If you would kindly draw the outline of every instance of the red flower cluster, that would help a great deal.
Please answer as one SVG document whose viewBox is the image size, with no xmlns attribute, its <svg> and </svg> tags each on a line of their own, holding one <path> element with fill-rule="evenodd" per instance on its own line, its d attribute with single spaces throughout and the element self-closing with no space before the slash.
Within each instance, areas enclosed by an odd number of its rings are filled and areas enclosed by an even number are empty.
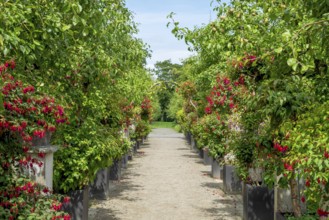
<svg viewBox="0 0 329 220">
<path fill-rule="evenodd" d="M 9 68 L 14 69 L 16 66 L 16 64 L 14 60 L 10 60 L 12 61 L 8 61 L 4 63 L 6 64 L 0 65 L 0 74 L 4 72 Z"/>
<path fill-rule="evenodd" d="M 249 68 L 253 65 L 253 63 L 257 62 L 258 59 L 257 56 L 249 54 L 246 54 L 242 59 L 242 61 L 235 60 L 234 59 L 231 63 L 234 68 L 242 69 Z"/>
<path fill-rule="evenodd" d="M 286 153 L 288 149 L 288 146 L 282 146 L 278 143 L 276 143 L 278 142 L 274 143 L 274 148 L 278 151 L 282 153 Z"/>
<path fill-rule="evenodd" d="M 55 104 L 55 99 L 45 96 L 38 96 L 35 92 L 35 88 L 31 85 L 25 86 L 20 80 L 15 80 L 13 76 L 7 73 L 8 68 L 14 69 L 15 65 L 15 61 L 9 61 L 0 67 L 0 73 L 3 80 L 4 84 L 1 90 L 4 96 L 4 101 L 3 103 L 6 117 L 0 118 L 0 130 L 5 131 L 9 131 L 14 133 L 18 133 L 22 140 L 24 153 L 28 151 L 28 147 L 32 144 L 33 137 L 44 138 L 46 131 L 53 132 L 57 129 L 54 123 L 58 124 L 67 122 L 67 118 L 65 115 L 63 107 Z"/>
<path fill-rule="evenodd" d="M 324 153 L 324 157 L 327 159 L 329 159 L 329 152 L 325 151 Z"/>
<path fill-rule="evenodd" d="M 320 208 L 317 210 L 317 214 L 321 217 L 328 217 L 329 216 L 329 212 L 321 209 Z"/>
<path fill-rule="evenodd" d="M 152 108 L 151 102 L 152 101 L 147 98 L 145 98 L 142 102 L 141 107 L 143 110 L 147 110 Z"/>
<path fill-rule="evenodd" d="M 288 171 L 293 171 L 293 165 L 288 163 L 284 163 L 284 168 Z"/>
<path fill-rule="evenodd" d="M 56 211 L 60 211 L 62 207 L 62 203 L 53 203 L 51 207 L 53 209 Z"/>
<path fill-rule="evenodd" d="M 221 78 L 222 77 L 217 77 L 216 82 L 217 80 L 217 83 L 213 88 L 209 96 L 206 97 L 208 104 L 205 108 L 205 112 L 206 114 L 210 114 L 215 111 L 220 109 L 220 111 L 229 111 L 234 109 L 238 106 L 234 103 L 234 99 L 236 95 L 233 90 L 233 84 L 236 88 L 236 86 L 244 85 L 244 79 L 242 75 L 237 82 L 232 83 L 229 78 L 225 77 Z"/>
<path fill-rule="evenodd" d="M 146 97 L 145 97 L 141 104 L 141 110 L 142 108 L 141 116 L 143 120 L 151 120 L 152 116 L 151 113 L 152 115 L 152 109 L 151 100 Z"/>
</svg>

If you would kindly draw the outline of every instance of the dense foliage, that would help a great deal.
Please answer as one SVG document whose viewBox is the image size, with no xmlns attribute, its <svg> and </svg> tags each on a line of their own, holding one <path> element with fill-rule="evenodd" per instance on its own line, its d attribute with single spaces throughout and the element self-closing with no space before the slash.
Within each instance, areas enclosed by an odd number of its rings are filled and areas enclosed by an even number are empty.
<svg viewBox="0 0 329 220">
<path fill-rule="evenodd" d="M 228 4 L 224 3 L 214 9 L 217 13 L 217 18 L 205 26 L 191 30 L 179 27 L 179 23 L 174 21 L 173 33 L 180 39 L 184 39 L 197 54 L 184 65 L 185 76 L 180 79 L 196 86 L 196 93 L 193 98 L 182 95 L 186 102 L 197 104 L 194 112 L 201 121 L 207 121 L 208 115 L 214 112 L 212 106 L 216 106 L 216 111 L 226 124 L 226 136 L 223 140 L 222 146 L 229 140 L 229 152 L 233 152 L 242 177 L 248 181 L 248 167 L 261 167 L 265 169 L 265 182 L 270 186 L 277 182 L 274 174 L 280 176 L 278 183 L 283 187 L 291 186 L 292 192 L 292 199 L 295 217 L 301 217 L 300 201 L 307 202 L 309 212 L 317 212 L 319 216 L 327 216 L 329 208 L 328 199 L 329 190 L 328 129 L 327 131 L 328 76 L 329 2 L 324 0 L 306 1 L 275 0 L 271 1 L 243 0 L 233 0 Z M 212 94 L 211 90 L 216 84 L 217 75 L 232 82 L 242 78 L 244 82 L 243 90 L 232 97 L 236 100 L 226 106 L 214 103 L 222 98 L 222 92 L 207 97 L 205 91 Z M 301 199 L 296 193 L 296 180 L 301 178 L 306 181 L 306 189 Z M 180 112 L 179 118 L 187 132 L 190 129 L 188 117 L 191 112 L 185 108 L 184 113 Z M 201 136 L 210 135 L 207 130 L 200 130 Z M 235 111 L 227 111 L 233 106 Z M 220 125 L 217 130 L 224 131 Z M 199 111 L 205 107 L 206 112 Z M 218 152 L 224 152 L 221 147 Z"/>
<path fill-rule="evenodd" d="M 99 169 L 110 165 L 114 159 L 120 158 L 124 154 L 128 152 L 131 145 L 123 139 L 123 131 L 128 129 L 134 123 L 143 118 L 146 124 L 150 122 L 152 107 L 150 103 L 153 97 L 148 97 L 148 101 L 143 98 L 153 95 L 149 90 L 153 83 L 150 75 L 145 68 L 146 59 L 149 55 L 147 48 L 141 40 L 134 37 L 137 30 L 130 11 L 126 8 L 124 1 L 111 0 L 99 1 L 44 1 L 20 0 L 16 1 L 0 1 L 0 61 L 6 64 L 6 68 L 16 66 L 16 71 L 11 73 L 16 81 L 8 82 L 6 77 L 2 79 L 3 90 L 0 99 L 6 109 L 1 109 L 0 115 L 2 119 L 8 116 L 11 124 L 3 123 L 18 134 L 24 132 L 23 139 L 28 141 L 35 136 L 42 137 L 47 134 L 46 130 L 53 132 L 51 144 L 57 145 L 61 148 L 55 153 L 54 164 L 54 190 L 63 193 L 81 188 L 92 180 Z M 22 152 L 26 149 L 15 143 L 19 135 L 11 135 L 7 145 L 1 145 L 1 152 L 11 149 L 9 145 Z M 29 93 L 46 94 L 44 98 L 40 96 L 30 101 L 24 97 Z M 8 103 L 6 90 L 17 90 Z M 1 134 L 6 133 L 8 129 L 1 124 Z M 28 127 L 24 124 L 25 115 L 29 117 Z M 1 154 L 1 158 L 10 159 L 9 155 Z M 5 116 L 7 110 L 12 111 L 10 115 Z M 58 123 L 63 123 L 61 127 L 54 127 Z M 25 83 L 30 84 L 26 88 Z"/>
</svg>

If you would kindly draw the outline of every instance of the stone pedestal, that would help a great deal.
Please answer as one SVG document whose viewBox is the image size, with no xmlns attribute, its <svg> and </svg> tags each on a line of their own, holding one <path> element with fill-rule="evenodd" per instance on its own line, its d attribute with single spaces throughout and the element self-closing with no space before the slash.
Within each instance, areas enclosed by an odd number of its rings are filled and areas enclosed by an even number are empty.
<svg viewBox="0 0 329 220">
<path fill-rule="evenodd" d="M 58 147 L 50 145 L 51 146 L 44 146 L 32 147 L 30 151 L 27 153 L 32 156 L 31 157 L 36 159 L 41 162 L 42 162 L 42 166 L 37 165 L 39 164 L 33 164 L 33 169 L 29 167 L 26 171 L 26 172 L 30 178 L 38 183 L 47 186 L 51 191 L 53 188 L 53 158 L 54 152 L 58 151 Z M 44 157 L 39 157 L 39 154 L 44 154 Z"/>
</svg>

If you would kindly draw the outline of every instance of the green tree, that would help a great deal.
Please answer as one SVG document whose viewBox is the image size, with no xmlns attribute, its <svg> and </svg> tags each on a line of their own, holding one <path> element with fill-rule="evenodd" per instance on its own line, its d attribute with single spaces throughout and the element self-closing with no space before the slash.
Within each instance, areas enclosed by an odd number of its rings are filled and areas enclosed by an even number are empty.
<svg viewBox="0 0 329 220">
<path fill-rule="evenodd" d="M 168 116 L 168 110 L 170 102 L 171 99 L 175 91 L 176 85 L 177 80 L 180 74 L 180 70 L 182 66 L 183 65 L 177 64 L 173 64 L 170 60 L 166 60 L 164 61 L 160 61 L 156 62 L 154 72 L 157 77 L 157 82 L 156 82 L 159 86 L 157 92 L 157 94 L 159 101 L 161 109 L 161 120 L 166 121 L 170 120 L 170 121 L 174 119 L 169 117 Z"/>
</svg>

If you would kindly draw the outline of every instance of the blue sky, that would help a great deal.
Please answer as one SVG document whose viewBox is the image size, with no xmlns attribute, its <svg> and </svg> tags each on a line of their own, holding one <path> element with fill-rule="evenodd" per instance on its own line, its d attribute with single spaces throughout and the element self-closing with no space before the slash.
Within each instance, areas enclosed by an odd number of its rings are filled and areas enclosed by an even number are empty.
<svg viewBox="0 0 329 220">
<path fill-rule="evenodd" d="M 165 17 L 172 12 L 176 13 L 175 20 L 179 22 L 180 26 L 193 28 L 195 26 L 200 26 L 208 23 L 216 17 L 212 9 L 212 8 L 219 3 L 214 3 L 211 7 L 211 0 L 126 0 L 126 4 L 130 11 L 132 11 L 134 15 L 134 20 L 138 23 L 139 33 L 137 36 L 150 46 L 152 51 L 152 57 L 148 60 L 148 64 L 147 66 L 152 68 L 155 62 L 164 60 L 171 59 L 173 63 L 179 63 L 181 59 L 183 59 L 191 55 L 183 41 L 178 41 L 171 32 L 171 27 L 167 28 L 166 25 L 170 20 Z"/>
</svg>

